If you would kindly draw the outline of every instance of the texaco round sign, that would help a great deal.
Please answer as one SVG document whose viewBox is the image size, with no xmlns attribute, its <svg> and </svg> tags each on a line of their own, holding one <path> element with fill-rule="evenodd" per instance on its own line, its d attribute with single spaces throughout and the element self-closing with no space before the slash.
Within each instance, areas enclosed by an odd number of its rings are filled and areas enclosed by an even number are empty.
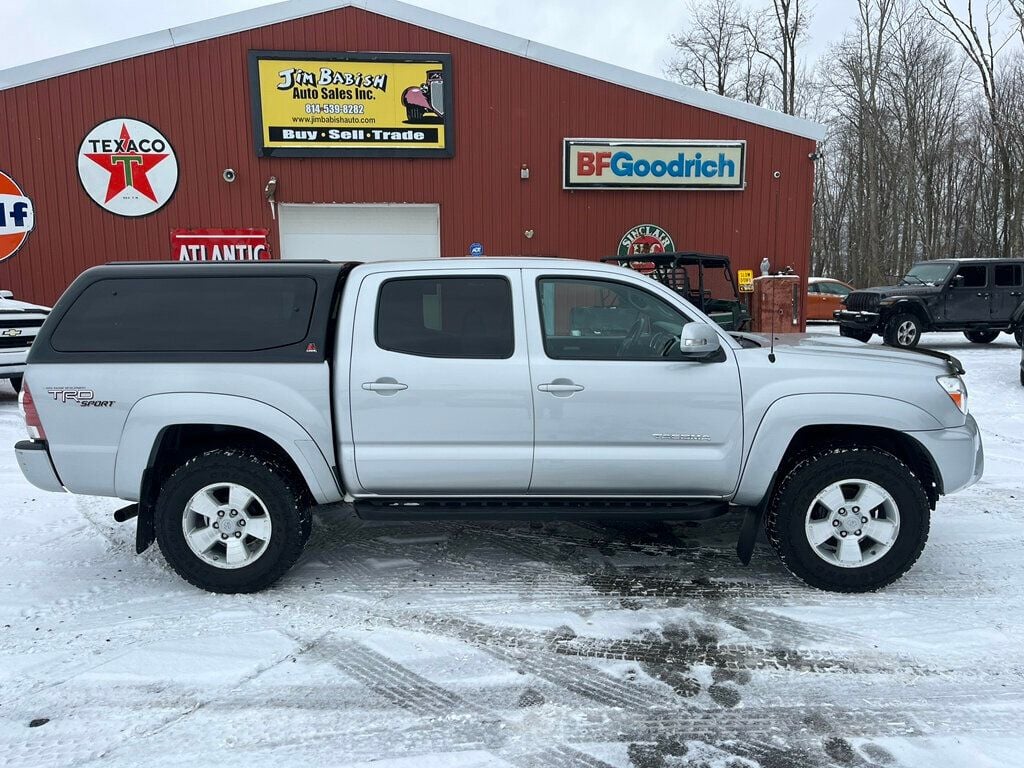
<svg viewBox="0 0 1024 768">
<path fill-rule="evenodd" d="M 78 171 L 82 186 L 91 199 L 106 210 L 117 215 L 129 217 L 145 216 L 158 210 L 170 200 L 176 189 L 178 178 L 178 166 L 175 154 L 168 140 L 154 127 L 144 122 L 129 118 L 116 118 L 97 125 L 84 138 L 78 152 Z"/>
</svg>

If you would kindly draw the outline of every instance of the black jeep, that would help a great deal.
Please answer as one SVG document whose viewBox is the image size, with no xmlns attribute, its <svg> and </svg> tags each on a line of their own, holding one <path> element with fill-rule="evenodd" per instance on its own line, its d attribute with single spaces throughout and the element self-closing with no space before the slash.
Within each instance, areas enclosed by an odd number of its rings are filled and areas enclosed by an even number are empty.
<svg viewBox="0 0 1024 768">
<path fill-rule="evenodd" d="M 1024 297 L 1024 259 L 944 259 L 917 263 L 895 286 L 877 287 L 852 292 L 845 299 L 845 309 L 834 313 L 842 335 L 867 342 L 873 334 L 881 334 L 887 345 L 913 349 L 918 343 L 922 333 L 930 331 L 962 331 L 971 342 L 981 344 L 990 343 L 1002 332 L 1015 334 L 1017 344 L 1021 344 L 1021 323 L 1011 318 Z"/>
</svg>

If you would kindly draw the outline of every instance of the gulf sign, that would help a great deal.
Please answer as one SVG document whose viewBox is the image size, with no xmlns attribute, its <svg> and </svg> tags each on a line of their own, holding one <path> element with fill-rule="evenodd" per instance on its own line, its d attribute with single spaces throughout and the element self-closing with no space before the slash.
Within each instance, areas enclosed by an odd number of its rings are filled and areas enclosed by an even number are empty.
<svg viewBox="0 0 1024 768">
<path fill-rule="evenodd" d="M 15 254 L 26 241 L 35 224 L 34 206 L 31 200 L 13 178 L 0 171 L 0 261 L 4 261 Z"/>
<path fill-rule="evenodd" d="M 742 190 L 745 185 L 745 165 L 746 141 L 641 140 L 565 138 L 563 145 L 563 189 L 733 190 Z"/>
</svg>

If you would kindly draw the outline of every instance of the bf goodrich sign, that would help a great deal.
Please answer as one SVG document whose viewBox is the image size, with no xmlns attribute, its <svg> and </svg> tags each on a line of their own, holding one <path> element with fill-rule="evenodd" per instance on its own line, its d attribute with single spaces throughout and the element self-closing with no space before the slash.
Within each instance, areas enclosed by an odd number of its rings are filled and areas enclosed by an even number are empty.
<svg viewBox="0 0 1024 768">
<path fill-rule="evenodd" d="M 746 141 L 721 141 L 598 139 L 566 138 L 563 145 L 563 188 L 568 189 L 594 188 L 599 189 L 713 190 L 741 190 L 745 185 L 745 163 Z"/>
<path fill-rule="evenodd" d="M 145 216 L 158 210 L 173 196 L 178 180 L 178 167 L 175 154 L 168 140 L 154 127 L 144 122 L 129 118 L 115 118 L 96 125 L 83 139 L 78 155 L 78 171 L 82 186 L 91 199 L 104 209 L 114 214 L 129 217 Z"/>
</svg>

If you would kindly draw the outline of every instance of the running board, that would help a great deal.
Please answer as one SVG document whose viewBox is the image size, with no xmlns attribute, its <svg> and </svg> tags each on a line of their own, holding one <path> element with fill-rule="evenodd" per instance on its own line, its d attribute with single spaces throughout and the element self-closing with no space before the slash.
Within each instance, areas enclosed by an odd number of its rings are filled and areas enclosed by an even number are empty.
<svg viewBox="0 0 1024 768">
<path fill-rule="evenodd" d="M 682 520 L 708 520 L 728 513 L 731 507 L 727 502 L 718 500 L 700 500 L 558 499 L 542 498 L 514 500 L 500 499 L 418 499 L 412 498 L 386 499 L 356 500 L 353 506 L 358 517 L 369 520 L 470 519 L 539 519 L 634 518 Z"/>
</svg>

